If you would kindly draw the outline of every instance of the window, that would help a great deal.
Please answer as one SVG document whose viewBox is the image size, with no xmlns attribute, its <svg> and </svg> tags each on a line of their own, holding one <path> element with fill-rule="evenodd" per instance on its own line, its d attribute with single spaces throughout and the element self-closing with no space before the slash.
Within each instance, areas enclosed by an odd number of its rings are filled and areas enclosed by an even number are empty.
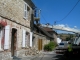
<svg viewBox="0 0 80 60">
<path fill-rule="evenodd" d="M 23 29 L 23 37 L 22 46 L 23 48 L 31 46 L 30 45 L 30 37 L 29 39 L 30 35 L 29 37 L 29 32 L 25 32 L 27 31 Z"/>
<path fill-rule="evenodd" d="M 25 19 L 30 20 L 30 16 L 31 18 L 30 13 L 30 8 L 28 6 L 26 2 L 25 1 L 24 8 L 24 17 Z"/>
<path fill-rule="evenodd" d="M 31 16 L 30 15 L 30 9 L 27 5 L 27 14 L 28 20 L 29 20 Z"/>
<path fill-rule="evenodd" d="M 26 47 L 29 47 L 30 45 L 29 33 L 30 32 L 26 32 Z"/>
<path fill-rule="evenodd" d="M 27 3 L 24 3 L 24 18 L 27 19 Z"/>
</svg>

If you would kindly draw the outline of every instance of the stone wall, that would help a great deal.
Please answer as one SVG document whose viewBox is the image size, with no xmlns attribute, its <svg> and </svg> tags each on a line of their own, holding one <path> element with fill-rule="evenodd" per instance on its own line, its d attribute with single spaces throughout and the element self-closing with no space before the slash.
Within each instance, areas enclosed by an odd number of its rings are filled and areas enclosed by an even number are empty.
<svg viewBox="0 0 80 60">
<path fill-rule="evenodd" d="M 15 21 L 24 25 L 28 27 L 30 27 L 30 22 L 31 18 L 29 19 L 24 19 L 24 0 L 0 0 L 0 16 L 7 18 L 13 21 Z M 32 10 L 29 5 L 27 6 L 30 8 L 30 12 Z M 31 15 L 31 12 L 30 13 Z"/>
<path fill-rule="evenodd" d="M 11 60 L 12 59 L 11 54 L 11 42 L 12 28 L 18 29 L 17 30 L 17 40 L 16 49 L 16 53 L 15 51 L 16 55 L 14 56 L 21 57 L 29 55 L 35 55 L 39 53 L 38 50 L 39 49 L 35 49 L 37 48 L 36 45 L 35 46 L 36 48 L 29 48 L 31 47 L 27 48 L 29 47 L 22 48 L 22 30 L 24 29 L 28 32 L 30 32 L 30 22 L 31 18 L 29 19 L 24 19 L 24 0 L 1 0 L 0 3 L 0 20 L 5 20 L 7 23 L 7 25 L 10 25 L 10 31 L 9 35 L 10 33 L 9 40 L 9 48 L 5 53 L 4 49 L 3 51 L 0 51 L 0 59 L 3 60 Z M 32 10 L 29 5 L 28 6 L 30 9 L 31 12 Z M 37 40 L 38 38 L 35 40 L 36 42 L 37 45 Z M 44 36 L 43 39 L 44 40 L 46 40 Z M 43 37 L 37 36 L 40 38 L 41 38 Z M 26 26 L 28 27 L 25 27 Z"/>
<path fill-rule="evenodd" d="M 31 13 L 32 9 L 28 4 L 28 6 L 30 9 L 30 13 L 29 19 L 24 19 L 24 0 L 0 0 L 0 20 L 5 20 L 7 23 L 7 25 L 10 25 L 10 30 L 9 43 L 9 48 L 6 53 L 3 49 L 3 51 L 0 51 L 0 60 L 8 60 L 12 59 L 11 54 L 11 42 L 12 28 L 18 29 L 17 30 L 17 39 L 16 50 L 15 54 L 16 52 L 16 56 L 26 56 L 25 52 L 26 54 L 26 50 L 24 49 L 22 49 L 22 30 L 24 29 L 27 31 L 25 32 L 30 32 L 30 22 L 31 18 L 30 17 L 31 17 Z"/>
<path fill-rule="evenodd" d="M 12 28 L 18 29 L 17 30 L 17 40 L 16 49 L 15 56 L 19 56 L 21 53 L 21 56 L 24 56 L 25 54 L 25 49 L 22 49 L 22 39 L 23 41 L 22 36 L 22 30 L 24 29 L 28 32 L 30 32 L 30 28 L 25 27 L 14 22 L 10 21 L 7 19 L 0 17 L 0 20 L 6 20 L 8 26 L 9 24 L 10 26 L 10 30 L 9 43 L 9 48 L 7 52 L 4 51 L 4 50 L 0 52 L 0 59 L 7 60 L 8 60 L 12 59 L 11 54 L 11 40 L 12 32 Z M 19 54 L 18 52 L 19 50 Z M 8 53 L 8 51 L 9 51 L 9 52 Z M 5 57 L 5 58 L 4 59 L 4 57 Z"/>
<path fill-rule="evenodd" d="M 58 43 L 57 42 L 57 36 L 54 32 L 53 36 L 54 38 L 54 42 Z"/>
<path fill-rule="evenodd" d="M 36 33 L 34 33 L 34 38 L 35 36 L 34 41 L 34 45 L 33 46 L 37 51 L 38 49 L 38 40 L 41 39 L 42 39 L 42 50 L 43 52 L 44 45 L 49 43 L 50 41 L 51 40 L 47 39 L 47 37 L 43 35 Z"/>
</svg>

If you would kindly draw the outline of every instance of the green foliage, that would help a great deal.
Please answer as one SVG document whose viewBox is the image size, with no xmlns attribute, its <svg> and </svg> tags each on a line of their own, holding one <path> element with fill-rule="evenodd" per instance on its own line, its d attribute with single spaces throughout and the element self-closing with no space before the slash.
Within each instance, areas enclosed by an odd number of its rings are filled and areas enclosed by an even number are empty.
<svg viewBox="0 0 80 60">
<path fill-rule="evenodd" d="M 54 42 L 52 41 L 48 43 L 49 44 L 44 45 L 44 50 L 49 51 L 51 51 L 58 45 Z"/>
<path fill-rule="evenodd" d="M 67 41 L 71 40 L 71 38 L 69 37 L 67 37 L 66 40 Z"/>
<path fill-rule="evenodd" d="M 48 51 L 49 49 L 49 47 L 47 43 L 45 46 L 44 44 L 44 50 Z"/>
<path fill-rule="evenodd" d="M 68 47 L 68 51 L 71 52 L 72 50 L 71 46 L 73 45 L 71 44 L 69 44 Z"/>
</svg>

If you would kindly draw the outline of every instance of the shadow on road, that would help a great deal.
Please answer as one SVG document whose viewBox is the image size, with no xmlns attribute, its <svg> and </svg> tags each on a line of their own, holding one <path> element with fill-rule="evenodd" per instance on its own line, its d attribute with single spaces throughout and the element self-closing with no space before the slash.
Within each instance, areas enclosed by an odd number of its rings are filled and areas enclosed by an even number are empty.
<svg viewBox="0 0 80 60">
<path fill-rule="evenodd" d="M 73 56 L 67 57 L 63 55 L 57 55 L 54 57 L 52 58 L 58 58 L 56 59 L 54 60 L 80 60 L 80 57 Z"/>
<path fill-rule="evenodd" d="M 13 60 L 22 60 L 22 58 L 19 58 L 15 56 L 13 56 Z"/>
</svg>

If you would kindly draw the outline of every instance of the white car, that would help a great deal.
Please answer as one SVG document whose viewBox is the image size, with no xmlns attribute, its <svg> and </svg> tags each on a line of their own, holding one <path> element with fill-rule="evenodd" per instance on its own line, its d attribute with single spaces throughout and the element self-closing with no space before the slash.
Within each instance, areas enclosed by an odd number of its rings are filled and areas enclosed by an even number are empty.
<svg viewBox="0 0 80 60">
<path fill-rule="evenodd" d="M 66 43 L 62 42 L 60 43 L 59 43 L 58 47 L 56 49 L 56 53 L 61 54 L 62 54 L 66 51 L 68 47 L 68 43 L 64 42 Z"/>
</svg>

